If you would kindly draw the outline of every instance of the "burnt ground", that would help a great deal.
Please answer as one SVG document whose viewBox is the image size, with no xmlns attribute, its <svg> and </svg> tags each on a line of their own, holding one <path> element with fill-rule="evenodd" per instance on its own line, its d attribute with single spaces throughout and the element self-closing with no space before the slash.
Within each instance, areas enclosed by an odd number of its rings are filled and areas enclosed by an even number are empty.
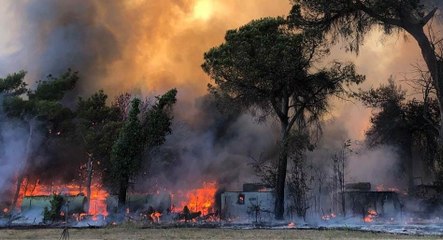
<svg viewBox="0 0 443 240">
<path fill-rule="evenodd" d="M 441 239 L 436 236 L 421 236 L 399 235 L 369 232 L 345 230 L 310 230 L 282 229 L 278 230 L 262 229 L 252 229 L 248 230 L 244 229 L 231 229 L 189 228 L 168 228 L 164 229 L 154 228 L 142 228 L 132 225 L 100 228 L 95 228 L 69 229 L 69 239 L 88 239 L 92 240 L 99 239 L 117 240 L 124 239 L 255 239 L 253 240 L 262 239 L 360 239 Z M 59 239 L 63 230 L 59 228 L 52 228 L 48 229 L 0 229 L 0 239 Z"/>
</svg>

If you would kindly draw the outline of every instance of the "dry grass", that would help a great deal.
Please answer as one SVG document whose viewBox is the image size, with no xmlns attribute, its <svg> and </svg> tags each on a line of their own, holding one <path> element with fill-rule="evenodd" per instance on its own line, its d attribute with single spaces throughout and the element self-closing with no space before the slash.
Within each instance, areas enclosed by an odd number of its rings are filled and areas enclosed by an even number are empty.
<svg viewBox="0 0 443 240">
<path fill-rule="evenodd" d="M 383 234 L 341 230 L 244 230 L 222 229 L 183 228 L 157 229 L 143 229 L 132 226 L 121 226 L 117 227 L 112 227 L 97 229 L 69 229 L 70 239 L 105 239 L 109 240 L 132 239 L 252 239 L 256 240 L 260 239 L 264 239 L 268 240 L 273 239 L 437 239 L 437 237 L 430 237 L 410 236 Z M 63 229 L 32 229 L 22 230 L 2 229 L 0 232 L 0 239 L 59 239 Z"/>
</svg>

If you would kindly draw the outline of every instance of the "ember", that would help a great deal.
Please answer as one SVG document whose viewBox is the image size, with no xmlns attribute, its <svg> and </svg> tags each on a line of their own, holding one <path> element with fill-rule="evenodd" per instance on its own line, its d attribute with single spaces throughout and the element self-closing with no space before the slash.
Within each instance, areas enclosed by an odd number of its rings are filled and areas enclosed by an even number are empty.
<svg viewBox="0 0 443 240">
<path fill-rule="evenodd" d="M 367 214 L 364 218 L 364 220 L 363 218 L 364 222 L 369 223 L 373 222 L 374 220 L 378 215 L 378 214 L 375 210 L 369 209 L 371 210 L 368 210 Z"/>
<path fill-rule="evenodd" d="M 158 212 L 154 212 L 150 214 L 150 216 L 153 222 L 159 223 L 160 222 L 160 218 L 162 215 L 162 214 Z"/>
<path fill-rule="evenodd" d="M 336 214 L 334 213 L 330 213 L 332 214 L 327 214 L 322 216 L 322 218 L 321 216 L 322 220 L 328 221 L 332 219 L 336 218 Z"/>
</svg>

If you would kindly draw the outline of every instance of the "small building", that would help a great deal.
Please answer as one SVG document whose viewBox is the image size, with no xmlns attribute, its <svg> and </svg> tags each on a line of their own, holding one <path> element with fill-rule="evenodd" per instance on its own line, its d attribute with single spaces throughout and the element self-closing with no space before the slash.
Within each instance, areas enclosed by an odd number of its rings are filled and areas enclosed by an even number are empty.
<svg viewBox="0 0 443 240">
<path fill-rule="evenodd" d="M 126 201 L 127 208 L 131 212 L 139 212 L 151 210 L 163 213 L 171 209 L 171 194 L 162 192 L 157 194 L 143 194 L 131 193 L 127 194 Z M 111 213 L 116 213 L 118 206 L 118 196 L 114 195 L 110 195 L 106 200 L 107 207 L 107 211 Z"/>
<path fill-rule="evenodd" d="M 347 215 L 362 215 L 363 217 L 367 215 L 368 211 L 376 211 L 379 216 L 387 218 L 390 217 L 395 217 L 398 212 L 401 211 L 402 205 L 399 198 L 398 193 L 394 191 L 384 191 L 372 190 L 370 183 L 352 183 L 345 186 L 346 190 L 343 192 L 345 201 L 345 207 Z"/>
<path fill-rule="evenodd" d="M 264 220 L 274 219 L 274 209 L 275 199 L 274 190 L 263 184 L 247 183 L 243 185 L 243 191 L 227 191 L 221 194 L 221 218 L 225 220 L 238 222 L 245 221 L 251 221 L 260 222 Z"/>
</svg>

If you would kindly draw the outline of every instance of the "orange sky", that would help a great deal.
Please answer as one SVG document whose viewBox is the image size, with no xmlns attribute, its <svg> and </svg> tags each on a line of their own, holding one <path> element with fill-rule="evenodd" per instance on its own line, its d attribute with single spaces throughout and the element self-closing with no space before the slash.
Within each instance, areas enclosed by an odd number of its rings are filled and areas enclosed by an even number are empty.
<svg viewBox="0 0 443 240">
<path fill-rule="evenodd" d="M 254 19 L 262 17 L 287 15 L 290 9 L 290 0 L 143 0 L 109 1 L 91 0 L 90 4 L 97 9 L 91 24 L 103 26 L 114 35 L 119 49 L 118 54 L 109 59 L 98 59 L 97 68 L 102 69 L 84 88 L 91 92 L 101 88 L 114 95 L 126 91 L 147 95 L 158 94 L 172 87 L 178 87 L 179 97 L 191 117 L 195 99 L 206 93 L 206 87 L 209 80 L 200 67 L 203 61 L 203 53 L 222 42 L 226 30 L 239 27 Z M 367 75 L 367 81 L 362 87 L 377 86 L 391 75 L 400 80 L 413 69 L 409 65 L 422 61 L 414 39 L 405 40 L 403 33 L 387 38 L 378 31 L 373 31 L 368 37 L 358 56 L 344 51 L 339 45 L 335 47 L 329 59 L 350 60 L 355 62 L 360 72 Z M 11 3 L 0 6 L 0 27 L 5 30 L 0 37 L 0 63 L 22 49 L 26 43 L 20 41 L 21 32 L 26 23 L 15 10 L 26 5 L 26 1 L 18 3 Z M 333 105 L 330 116 L 342 120 L 351 138 L 362 138 L 364 131 L 369 125 L 370 111 L 357 104 L 348 102 L 336 101 Z M 33 76 L 32 67 L 36 60 L 32 58 L 32 52 L 22 54 L 21 69 L 29 70 L 29 76 Z M 64 1 L 65 12 L 69 14 L 69 9 L 77 7 L 79 1 Z M 46 39 L 40 35 L 42 46 L 36 44 L 36 52 L 45 47 Z M 8 72 L 0 72 L 2 76 Z M 47 27 L 40 30 L 47 31 Z M 99 44 L 93 48 L 100 48 Z"/>
</svg>

